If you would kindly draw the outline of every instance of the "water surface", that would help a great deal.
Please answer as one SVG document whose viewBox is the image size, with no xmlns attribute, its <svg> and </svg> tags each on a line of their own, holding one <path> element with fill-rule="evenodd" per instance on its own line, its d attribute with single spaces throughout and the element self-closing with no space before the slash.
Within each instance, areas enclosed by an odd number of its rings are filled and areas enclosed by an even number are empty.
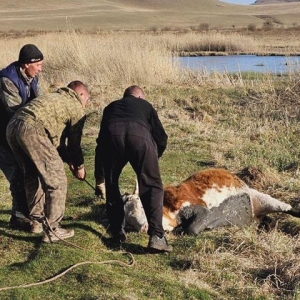
<svg viewBox="0 0 300 300">
<path fill-rule="evenodd" d="M 296 71 L 300 70 L 299 64 L 300 56 L 291 56 L 287 57 L 283 56 L 267 56 L 245 55 L 230 55 L 226 56 L 211 56 L 189 57 L 179 57 L 180 66 L 184 68 L 196 70 L 202 70 L 210 72 L 214 71 L 221 72 L 244 72 L 279 73 L 286 73 L 291 70 Z"/>
</svg>

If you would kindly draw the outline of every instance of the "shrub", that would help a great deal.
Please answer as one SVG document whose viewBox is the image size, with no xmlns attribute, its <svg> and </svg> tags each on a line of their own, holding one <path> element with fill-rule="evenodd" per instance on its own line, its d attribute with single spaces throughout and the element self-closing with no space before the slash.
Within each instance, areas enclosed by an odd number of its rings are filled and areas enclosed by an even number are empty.
<svg viewBox="0 0 300 300">
<path fill-rule="evenodd" d="M 268 21 L 267 19 L 264 23 L 262 28 L 264 29 L 262 30 L 270 30 L 274 29 L 274 23 L 270 18 Z"/>
<path fill-rule="evenodd" d="M 207 23 L 200 23 L 198 29 L 201 31 L 208 31 L 209 29 L 209 24 Z"/>
<path fill-rule="evenodd" d="M 247 28 L 249 31 L 256 31 L 256 24 L 250 23 Z"/>
</svg>

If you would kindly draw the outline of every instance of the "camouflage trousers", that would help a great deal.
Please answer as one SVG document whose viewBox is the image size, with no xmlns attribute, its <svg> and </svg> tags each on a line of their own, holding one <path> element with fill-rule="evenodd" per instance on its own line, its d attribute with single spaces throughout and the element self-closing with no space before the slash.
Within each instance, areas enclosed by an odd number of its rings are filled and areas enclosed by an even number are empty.
<svg viewBox="0 0 300 300">
<path fill-rule="evenodd" d="M 12 151 L 8 145 L 0 143 L 0 168 L 8 181 L 10 186 L 10 190 L 12 198 L 12 204 L 11 215 L 15 215 L 19 212 L 28 217 L 28 209 L 24 185 L 24 180 L 23 173 Z"/>
<path fill-rule="evenodd" d="M 25 186 L 30 218 L 37 219 L 46 216 L 52 228 L 54 228 L 58 226 L 64 215 L 67 190 L 67 180 L 63 163 L 55 147 L 47 136 L 45 132 L 41 132 L 41 129 L 36 127 L 29 123 L 22 120 L 14 119 L 9 124 L 7 128 L 7 139 L 12 150 L 24 173 L 25 182 Z"/>
</svg>

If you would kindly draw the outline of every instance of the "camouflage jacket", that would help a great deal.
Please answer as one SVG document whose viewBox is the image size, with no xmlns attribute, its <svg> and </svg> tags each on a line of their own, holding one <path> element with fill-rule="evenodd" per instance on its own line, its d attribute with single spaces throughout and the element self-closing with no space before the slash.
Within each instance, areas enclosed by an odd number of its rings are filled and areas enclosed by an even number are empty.
<svg viewBox="0 0 300 300">
<path fill-rule="evenodd" d="M 86 116 L 85 115 L 79 96 L 71 89 L 65 87 L 57 90 L 56 92 L 43 95 L 34 99 L 18 110 L 12 118 L 22 120 L 31 124 L 39 130 L 41 134 L 43 134 L 47 136 L 55 147 L 59 146 L 61 142 L 66 143 L 66 148 L 69 156 L 68 162 L 77 167 L 83 164 L 83 157 L 81 147 L 81 140 L 82 132 Z M 62 135 L 64 139 L 61 139 Z"/>
</svg>

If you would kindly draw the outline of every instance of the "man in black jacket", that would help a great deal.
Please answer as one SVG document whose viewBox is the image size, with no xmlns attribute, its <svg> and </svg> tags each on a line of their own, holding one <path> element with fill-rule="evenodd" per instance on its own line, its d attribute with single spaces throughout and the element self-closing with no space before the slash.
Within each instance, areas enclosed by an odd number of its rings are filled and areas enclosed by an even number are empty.
<svg viewBox="0 0 300 300">
<path fill-rule="evenodd" d="M 126 241 L 126 236 L 124 230 L 124 205 L 121 196 L 118 183 L 121 172 L 125 165 L 129 162 L 136 173 L 139 187 L 139 194 L 145 211 L 149 226 L 148 233 L 150 237 L 148 247 L 149 251 L 159 251 L 168 252 L 172 251 L 172 246 L 168 245 L 162 225 L 163 207 L 163 187 L 159 167 L 158 158 L 161 157 L 167 146 L 167 135 L 159 119 L 156 111 L 150 103 L 144 99 L 145 97 L 143 90 L 139 87 L 134 85 L 127 88 L 124 93 L 123 98 L 110 103 L 104 110 L 96 148 L 95 167 L 96 191 L 101 184 L 105 181 L 106 194 L 106 207 L 109 223 L 109 231 L 112 236 L 122 242 Z"/>
</svg>

